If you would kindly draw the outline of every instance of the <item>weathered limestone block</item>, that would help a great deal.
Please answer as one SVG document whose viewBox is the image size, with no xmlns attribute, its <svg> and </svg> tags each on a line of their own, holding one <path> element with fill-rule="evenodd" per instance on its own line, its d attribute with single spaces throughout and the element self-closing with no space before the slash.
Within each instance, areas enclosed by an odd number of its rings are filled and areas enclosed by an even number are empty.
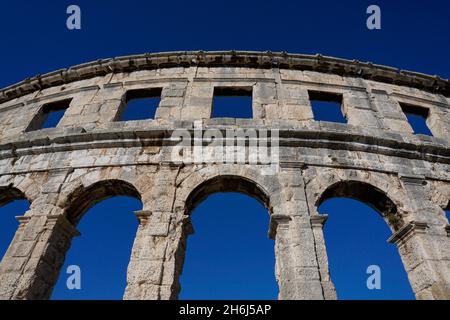
<svg viewBox="0 0 450 320">
<path fill-rule="evenodd" d="M 274 105 L 275 113 L 278 106 L 278 95 L 275 83 L 266 82 L 262 83 L 257 83 L 253 88 L 253 118 L 258 119 L 269 118 L 267 109 Z"/>
<path fill-rule="evenodd" d="M 299 85 L 287 84 L 283 84 L 277 89 L 282 91 L 283 95 L 283 99 L 280 100 L 280 104 L 277 110 L 271 110 L 267 114 L 272 116 L 266 118 L 272 119 L 299 120 L 297 121 L 310 120 L 314 118 L 311 107 L 307 90 L 306 90 Z"/>
<path fill-rule="evenodd" d="M 280 289 L 278 299 L 314 299 L 321 300 L 325 298 L 323 292 L 312 231 L 311 225 L 304 219 L 300 216 L 291 217 L 287 215 L 272 215 L 271 220 L 272 225 L 275 235 L 275 250 L 276 260 L 275 275 Z"/>
<path fill-rule="evenodd" d="M 140 223 L 133 247 L 132 253 L 127 275 L 127 287 L 124 295 L 124 299 L 160 299 L 165 300 L 177 298 L 180 289 L 179 280 L 184 260 L 184 254 L 186 243 L 186 236 L 191 232 L 188 217 L 182 216 L 178 218 L 170 212 L 160 212 L 140 211 L 136 213 Z"/>
<path fill-rule="evenodd" d="M 441 228 L 434 226 L 428 226 L 427 223 L 411 221 L 391 237 L 389 241 L 396 244 L 397 246 L 411 284 L 417 299 L 449 299 L 450 295 L 450 243 L 447 233 Z"/>
<path fill-rule="evenodd" d="M 450 240 L 445 229 L 441 226 L 445 223 L 442 210 L 434 204 L 430 202 L 431 195 L 425 181 L 420 177 L 401 177 L 402 183 L 407 195 L 410 199 L 409 207 L 411 211 L 408 218 L 409 222 L 394 234 L 389 240 L 397 245 L 414 291 L 418 299 L 448 299 L 450 295 Z"/>
<path fill-rule="evenodd" d="M 178 83 L 172 83 L 163 87 L 161 96 L 161 100 L 158 107 L 155 117 L 157 119 L 181 119 L 181 113 L 187 87 L 187 82 L 180 82 Z"/>
<path fill-rule="evenodd" d="M 350 125 L 359 125 L 365 122 L 366 126 L 380 129 L 382 128 L 381 124 L 378 119 L 378 116 L 375 110 L 372 110 L 372 106 L 368 97 L 367 93 L 364 91 L 352 91 L 343 93 L 343 106 L 344 112 Z"/>
<path fill-rule="evenodd" d="M 323 233 L 323 227 L 327 219 L 327 215 L 311 215 L 311 223 L 315 244 L 315 246 L 321 282 L 324 298 L 326 300 L 336 300 L 336 291 L 330 275 L 329 268 L 327 253 L 326 249 L 326 245 Z"/>
<path fill-rule="evenodd" d="M 210 84 L 206 84 L 201 82 L 191 84 L 190 96 L 187 100 L 187 104 L 183 107 L 180 120 L 196 120 L 201 119 L 210 118 L 211 114 L 212 101 L 213 93 L 213 88 Z"/>
<path fill-rule="evenodd" d="M 430 113 L 428 117 L 426 122 L 429 128 L 433 135 L 433 136 L 441 138 L 447 141 L 450 141 L 450 109 L 446 109 L 440 108 L 441 109 L 433 108 Z"/>
<path fill-rule="evenodd" d="M 72 237 L 78 235 L 77 231 L 66 219 L 63 215 L 52 215 L 46 216 L 34 215 L 28 212 L 28 216 L 18 218 L 21 224 L 7 252 L 0 265 L 0 299 L 48 299 L 57 280 L 60 269 L 64 262 L 65 252 L 69 248 Z"/>
<path fill-rule="evenodd" d="M 408 123 L 406 117 L 402 111 L 399 104 L 390 98 L 386 91 L 373 89 L 371 91 L 371 96 L 372 102 L 380 116 L 378 117 L 383 120 L 384 129 L 388 130 L 404 132 L 412 133 L 412 128 Z"/>
</svg>

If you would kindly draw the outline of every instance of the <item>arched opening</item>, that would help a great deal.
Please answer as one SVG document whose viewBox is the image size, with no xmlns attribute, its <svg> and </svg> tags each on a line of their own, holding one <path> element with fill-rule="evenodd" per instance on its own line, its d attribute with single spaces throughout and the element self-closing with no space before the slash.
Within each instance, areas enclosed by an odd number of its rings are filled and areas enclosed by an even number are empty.
<svg viewBox="0 0 450 320">
<path fill-rule="evenodd" d="M 396 205 L 388 198 L 384 192 L 368 184 L 354 181 L 344 181 L 333 185 L 324 192 L 317 203 L 319 213 L 328 214 L 328 218 L 324 228 L 324 233 L 331 277 L 336 289 L 338 299 L 414 299 L 414 295 L 409 282 L 399 254 L 395 245 L 387 243 L 387 239 L 391 236 L 393 231 L 397 230 L 401 227 L 403 222 L 397 211 Z"/>
<path fill-rule="evenodd" d="M 19 224 L 15 216 L 22 216 L 25 212 L 29 210 L 30 203 L 22 192 L 16 188 L 8 187 L 2 187 L 0 190 L 0 261 L 1 261 L 7 250 L 17 230 Z"/>
<path fill-rule="evenodd" d="M 269 207 L 269 199 L 265 192 L 253 182 L 242 177 L 230 176 L 220 176 L 203 183 L 192 192 L 186 203 L 187 214 L 192 214 L 192 223 L 195 233 L 188 237 L 186 256 L 181 281 L 181 288 L 180 299 L 277 299 L 278 289 L 274 274 L 275 257 L 273 241 L 268 238 L 269 216 L 267 211 Z"/>
<path fill-rule="evenodd" d="M 117 196 L 126 196 L 140 200 L 141 196 L 134 186 L 124 181 L 118 180 L 105 180 L 96 183 L 86 189 L 80 188 L 74 191 L 70 196 L 67 202 L 66 211 L 66 217 L 73 225 L 77 225 L 84 214 L 92 207 L 98 203 L 109 198 Z"/>
<path fill-rule="evenodd" d="M 70 197 L 66 211 L 67 219 L 76 226 L 81 236 L 74 238 L 68 251 L 56 285 L 52 295 L 52 299 L 104 299 L 113 300 L 122 299 L 126 284 L 126 275 L 132 247 L 138 226 L 138 222 L 133 212 L 142 209 L 142 205 L 139 194 L 133 186 L 117 179 L 99 182 L 84 190 L 78 190 Z M 75 278 L 81 273 L 80 282 Z"/>
</svg>

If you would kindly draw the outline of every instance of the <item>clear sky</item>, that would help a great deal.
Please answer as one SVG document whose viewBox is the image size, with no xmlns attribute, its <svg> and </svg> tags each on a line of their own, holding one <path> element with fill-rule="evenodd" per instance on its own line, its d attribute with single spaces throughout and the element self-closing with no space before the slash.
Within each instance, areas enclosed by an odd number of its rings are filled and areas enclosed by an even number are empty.
<svg viewBox="0 0 450 320">
<path fill-rule="evenodd" d="M 328 55 L 388 65 L 450 78 L 450 25 L 448 0 L 422 1 L 417 0 L 377 1 L 260 1 L 229 0 L 225 1 L 140 1 L 82 0 L 76 1 L 11 1 L 0 10 L 0 32 L 2 43 L 0 65 L 0 88 L 31 76 L 102 58 L 149 52 L 184 50 L 265 50 Z M 199 205 L 192 216 L 196 233 L 189 238 L 184 271 L 181 280 L 182 285 L 181 298 L 275 298 L 277 293 L 273 272 L 274 263 L 273 242 L 267 238 L 268 212 L 255 200 L 239 194 L 215 194 Z M 385 242 L 391 233 L 378 214 L 366 206 L 353 200 L 333 199 L 322 204 L 320 211 L 328 213 L 330 217 L 325 229 L 331 273 L 340 299 L 412 298 L 411 290 L 395 247 Z M 120 197 L 107 200 L 97 205 L 87 213 L 78 226 L 82 236 L 74 240 L 53 297 L 57 299 L 87 298 L 120 299 L 125 285 L 125 272 L 137 223 L 131 211 L 140 209 L 139 200 Z M 18 225 L 12 217 L 25 213 L 26 204 L 16 202 L 0 208 L 0 257 L 4 252 Z M 70 291 L 65 287 L 66 267 L 71 264 L 80 265 L 82 272 L 82 291 Z M 66 27 L 66 7 L 71 4 L 80 5 L 82 14 L 82 30 L 69 32 Z M 371 264 L 380 265 L 382 272 L 382 289 L 369 291 L 366 287 L 366 267 Z M 381 7 L 382 30 L 371 31 L 366 28 L 366 7 L 375 3 Z"/>
</svg>

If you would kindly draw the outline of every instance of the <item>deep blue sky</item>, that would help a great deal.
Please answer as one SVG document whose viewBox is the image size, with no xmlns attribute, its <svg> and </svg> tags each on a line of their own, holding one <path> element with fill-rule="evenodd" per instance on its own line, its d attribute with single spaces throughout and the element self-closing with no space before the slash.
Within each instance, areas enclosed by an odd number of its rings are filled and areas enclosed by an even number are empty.
<svg viewBox="0 0 450 320">
<path fill-rule="evenodd" d="M 383 1 L 270 1 L 245 1 L 241 0 L 213 1 L 140 1 L 136 0 L 120 1 L 103 0 L 91 1 L 47 1 L 11 2 L 0 11 L 0 33 L 2 37 L 2 52 L 0 85 L 4 86 L 34 75 L 97 59 L 137 53 L 178 50 L 210 50 L 237 49 L 282 51 L 314 54 L 318 53 L 400 67 L 406 69 L 441 75 L 447 79 L 450 75 L 448 60 L 450 54 L 450 20 L 448 16 L 450 2 L 446 0 L 425 1 L 413 0 Z M 382 9 L 382 30 L 370 31 L 365 27 L 367 5 L 377 3 Z M 69 4 L 78 4 L 82 11 L 82 28 L 79 32 L 66 30 L 66 9 Z"/>
<path fill-rule="evenodd" d="M 267 236 L 269 225 L 269 213 L 256 199 L 237 193 L 213 194 L 191 213 L 195 233 L 188 238 L 186 261 L 181 279 L 182 290 L 180 295 L 180 299 L 256 299 L 276 299 L 278 290 L 274 275 L 274 242 Z"/>
<path fill-rule="evenodd" d="M 338 299 L 414 299 L 414 297 L 398 252 L 396 246 L 386 243 L 392 232 L 378 213 L 361 202 L 349 199 L 335 198 L 325 201 L 320 207 L 318 212 L 330 215 L 324 227 L 324 233 L 330 265 L 330 273 L 337 290 Z M 366 281 L 369 275 L 365 272 L 370 265 L 376 265 L 380 267 L 381 273 L 381 290 L 367 290 Z"/>
<path fill-rule="evenodd" d="M 450 78 L 450 36 L 449 1 L 289 1 L 180 1 L 98 1 L 30 1 L 10 2 L 0 10 L 0 34 L 3 42 L 0 63 L 0 88 L 34 75 L 97 59 L 137 53 L 180 50 L 265 50 L 330 55 L 388 65 Z M 274 298 L 276 294 L 273 275 L 273 243 L 263 236 L 267 231 L 267 212 L 255 200 L 239 195 L 213 195 L 198 207 L 193 216 L 196 234 L 190 237 L 183 276 L 181 298 Z M 333 199 L 323 204 L 320 210 L 331 215 L 325 229 L 331 272 L 340 298 L 411 298 L 410 289 L 394 246 L 385 244 L 390 232 L 379 216 L 366 206 L 350 200 Z M 113 198 L 98 205 L 87 213 L 78 227 L 83 235 L 74 240 L 61 277 L 53 298 L 120 298 L 123 292 L 126 265 L 136 228 L 136 220 L 131 212 L 141 207 L 136 199 Z M 0 256 L 4 252 L 17 225 L 12 216 L 24 214 L 25 204 L 14 203 L 0 208 Z M 65 290 L 65 267 L 71 263 L 82 267 L 82 290 L 78 292 Z M 370 263 L 382 267 L 382 290 L 369 292 L 365 287 L 365 270 Z M 78 4 L 82 11 L 82 31 L 66 30 L 66 9 L 69 4 Z M 366 28 L 366 9 L 369 4 L 378 4 L 382 11 L 382 30 L 371 31 Z"/>
<path fill-rule="evenodd" d="M 212 111 L 211 118 L 229 117 L 250 118 L 253 118 L 252 111 L 252 98 L 243 96 L 239 97 L 227 96 L 215 96 L 213 99 Z"/>
</svg>

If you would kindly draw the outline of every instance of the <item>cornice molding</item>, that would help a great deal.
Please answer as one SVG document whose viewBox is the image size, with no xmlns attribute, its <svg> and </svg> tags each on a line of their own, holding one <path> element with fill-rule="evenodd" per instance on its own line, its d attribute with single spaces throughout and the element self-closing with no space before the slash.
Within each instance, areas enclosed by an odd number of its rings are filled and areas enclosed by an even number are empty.
<svg viewBox="0 0 450 320">
<path fill-rule="evenodd" d="M 450 81 L 443 78 L 371 63 L 319 55 L 291 54 L 283 52 L 221 51 L 214 52 L 194 51 L 178 51 L 180 52 L 150 53 L 140 54 L 99 60 L 78 65 L 29 78 L 0 90 L 0 103 L 5 102 L 36 91 L 77 81 L 113 73 L 129 72 L 164 68 L 197 66 L 204 67 L 241 67 L 270 69 L 271 68 L 301 70 L 308 70 L 345 76 L 357 77 L 380 82 L 417 88 L 450 97 Z"/>
<path fill-rule="evenodd" d="M 409 236 L 415 233 L 424 233 L 428 227 L 428 223 L 420 221 L 411 221 L 396 232 L 387 240 L 390 243 L 396 244 L 398 245 L 405 241 L 409 238 Z"/>
</svg>

